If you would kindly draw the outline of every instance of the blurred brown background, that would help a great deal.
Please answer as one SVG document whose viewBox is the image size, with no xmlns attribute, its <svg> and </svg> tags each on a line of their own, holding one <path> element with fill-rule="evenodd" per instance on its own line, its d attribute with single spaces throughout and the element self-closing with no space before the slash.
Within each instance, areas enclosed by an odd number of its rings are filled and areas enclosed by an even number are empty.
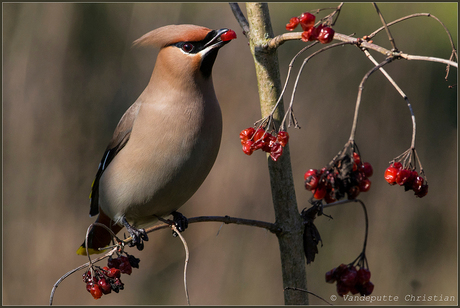
<svg viewBox="0 0 460 308">
<path fill-rule="evenodd" d="M 132 41 L 151 30 L 167 24 L 192 23 L 215 29 L 226 27 L 236 30 L 238 38 L 220 51 L 214 70 L 214 84 L 224 115 L 224 132 L 221 150 L 214 168 L 202 187 L 180 211 L 186 216 L 225 215 L 270 221 L 274 220 L 265 155 L 258 152 L 249 157 L 242 153 L 238 133 L 260 118 L 254 66 L 246 40 L 227 3 L 143 3 L 131 4 L 3 3 L 3 164 L 3 305 L 46 305 L 53 285 L 63 274 L 88 260 L 75 254 L 90 223 L 88 193 L 101 156 L 120 117 L 144 89 L 153 68 L 157 50 L 131 48 Z M 410 147 L 411 121 L 405 102 L 380 73 L 374 74 L 365 85 L 357 135 L 357 142 L 364 160 L 371 162 L 374 168 L 371 191 L 360 196 L 369 209 L 370 230 L 367 255 L 375 288 L 373 295 L 401 296 L 398 304 L 458 304 L 442 302 L 404 302 L 404 295 L 457 295 L 457 88 L 448 89 L 448 85 L 457 83 L 457 70 L 453 68 L 448 82 L 444 81 L 445 65 L 416 61 L 397 61 L 385 67 L 409 97 L 417 119 L 417 150 L 429 180 L 429 194 L 420 200 L 400 187 L 390 187 L 382 177 L 390 160 Z M 220 223 L 192 224 L 184 234 L 191 251 L 188 278 L 191 303 L 197 305 L 284 304 L 278 244 L 275 236 L 261 229 L 232 225 L 224 225 L 216 237 Z M 311 194 L 303 189 L 303 173 L 310 168 L 321 168 L 339 151 L 348 139 L 359 81 L 373 65 L 356 47 L 348 46 L 323 53 L 306 65 L 295 100 L 295 110 L 302 129 L 290 129 L 290 145 L 299 211 L 305 207 Z M 125 290 L 104 297 L 96 302 L 86 290 L 80 272 L 66 279 L 57 289 L 54 305 L 77 305 L 186 304 L 182 276 L 184 256 L 183 245 L 166 230 L 151 234 L 143 252 L 128 250 L 141 259 L 140 268 L 124 279 Z M 309 290 L 327 299 L 335 292 L 335 285 L 325 284 L 324 273 L 335 266 L 353 261 L 361 250 L 364 231 L 363 212 L 357 203 L 327 209 L 334 219 L 319 217 L 316 223 L 324 241 L 315 262 L 307 267 Z M 391 27 L 398 48 L 406 53 L 449 58 L 451 50 L 445 30 L 432 18 L 419 17 Z M 431 13 L 443 21 L 451 32 L 457 45 L 457 3 L 379 3 L 387 22 L 417 12 Z M 362 36 L 370 33 L 381 25 L 370 3 L 346 3 L 334 28 L 337 32 Z M 338 4 L 290 3 L 272 3 L 270 9 L 275 34 L 282 34 L 289 18 L 305 11 Z M 279 50 L 283 83 L 290 59 L 305 43 L 287 42 Z M 383 31 L 373 42 L 391 48 Z M 286 93 L 285 102 L 291 97 L 292 81 Z M 311 304 L 324 304 L 311 295 Z M 378 61 L 384 60 L 382 55 L 373 53 Z M 349 304 L 339 298 L 335 304 Z M 296 75 L 301 59 L 294 69 Z"/>
</svg>

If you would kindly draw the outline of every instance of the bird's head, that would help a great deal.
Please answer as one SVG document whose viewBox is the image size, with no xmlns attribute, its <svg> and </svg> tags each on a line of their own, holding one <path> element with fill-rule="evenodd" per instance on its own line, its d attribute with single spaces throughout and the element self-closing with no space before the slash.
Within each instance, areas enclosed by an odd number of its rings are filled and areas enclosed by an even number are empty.
<svg viewBox="0 0 460 308">
<path fill-rule="evenodd" d="M 225 28 L 218 30 L 212 30 L 204 27 L 192 25 L 169 25 L 154 30 L 144 35 L 140 38 L 134 41 L 134 46 L 153 46 L 161 49 L 157 59 L 157 65 L 160 63 L 166 69 L 172 72 L 193 74 L 199 72 L 206 78 L 211 75 L 213 65 L 219 49 L 236 37 L 235 31 Z"/>
</svg>

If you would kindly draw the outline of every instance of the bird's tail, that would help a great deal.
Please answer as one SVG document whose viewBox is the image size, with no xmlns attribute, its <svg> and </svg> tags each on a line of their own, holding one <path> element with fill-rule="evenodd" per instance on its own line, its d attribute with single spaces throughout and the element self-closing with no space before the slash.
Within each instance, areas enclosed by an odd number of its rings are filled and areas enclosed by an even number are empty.
<svg viewBox="0 0 460 308">
<path fill-rule="evenodd" d="M 95 254 L 103 253 L 105 250 L 98 250 L 98 248 L 102 248 L 107 246 L 111 243 L 112 235 L 104 228 L 100 226 L 93 226 L 89 233 L 88 238 L 88 251 L 90 255 Z M 116 234 L 120 231 L 123 227 L 115 223 L 101 210 L 99 210 L 100 212 L 96 222 L 105 225 L 109 228 Z M 77 253 L 79 255 L 87 255 L 86 250 L 86 241 L 84 241 L 82 245 L 78 248 Z"/>
</svg>

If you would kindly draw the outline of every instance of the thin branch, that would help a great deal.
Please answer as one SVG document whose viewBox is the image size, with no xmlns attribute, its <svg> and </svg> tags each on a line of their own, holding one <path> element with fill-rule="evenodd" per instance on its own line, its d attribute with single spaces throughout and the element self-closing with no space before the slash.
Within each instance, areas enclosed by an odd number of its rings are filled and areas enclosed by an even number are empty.
<svg viewBox="0 0 460 308">
<path fill-rule="evenodd" d="M 188 222 L 189 224 L 201 222 L 221 222 L 227 224 L 233 224 L 244 225 L 262 228 L 266 229 L 271 232 L 275 234 L 280 234 L 282 231 L 276 224 L 262 221 L 246 219 L 227 216 L 200 216 L 196 217 L 188 218 Z M 162 223 L 145 229 L 146 233 L 150 233 L 156 231 L 170 227 L 170 225 L 166 223 Z M 126 244 L 133 239 L 129 237 L 122 241 Z"/>
<path fill-rule="evenodd" d="M 411 147 L 415 148 L 416 126 L 416 122 L 414 113 L 411 105 L 407 96 L 390 76 L 381 66 L 379 69 L 382 73 L 390 82 L 400 94 L 406 102 L 408 106 L 411 115 L 413 130 L 412 134 Z M 365 55 L 375 64 L 373 65 L 378 65 L 378 63 L 372 56 L 369 52 L 368 50 L 364 50 Z"/>
<path fill-rule="evenodd" d="M 431 62 L 435 62 L 442 63 L 452 66 L 456 68 L 458 67 L 458 64 L 457 63 L 450 60 L 443 59 L 441 58 L 426 56 L 411 55 L 403 53 L 395 53 L 395 55 L 407 60 L 418 60 Z"/>
<path fill-rule="evenodd" d="M 312 292 L 307 290 L 294 287 L 287 287 L 283 289 L 285 290 L 289 290 L 289 289 L 291 290 L 305 292 L 310 294 L 325 302 L 329 305 L 334 306 L 326 300 L 320 296 Z"/>
<path fill-rule="evenodd" d="M 171 227 L 179 237 L 181 240 L 184 246 L 185 252 L 186 253 L 184 269 L 184 286 L 187 302 L 187 303 L 190 307 L 190 302 L 187 284 L 187 270 L 189 259 L 189 251 L 188 246 L 184 238 L 181 234 L 174 223 L 173 225 L 172 223 Z"/>
<path fill-rule="evenodd" d="M 398 51 L 397 50 L 393 36 L 392 36 L 390 31 L 385 20 L 376 3 L 374 2 L 372 3 L 377 12 L 377 13 L 379 16 L 387 34 L 390 42 L 392 46 L 392 50 L 394 51 Z"/>
<path fill-rule="evenodd" d="M 292 114 L 292 111 L 294 99 L 300 76 L 306 64 L 310 59 L 324 51 L 335 47 L 342 46 L 348 44 L 353 44 L 350 42 L 342 42 L 340 43 L 336 43 L 329 45 L 328 45 L 313 53 L 309 56 L 305 58 L 301 66 L 297 75 L 293 89 L 291 96 L 290 104 L 281 124 L 281 127 L 284 127 L 286 118 L 288 114 Z"/>
<path fill-rule="evenodd" d="M 452 49 L 456 49 L 451 35 L 449 31 L 443 22 L 435 16 L 429 13 L 416 13 L 414 14 L 408 15 L 393 21 L 387 24 L 388 27 L 411 18 L 418 17 L 429 17 L 433 18 L 441 24 L 446 32 L 449 38 L 449 40 L 451 44 Z M 378 33 L 384 29 L 384 26 L 382 26 L 369 35 L 368 36 L 369 39 L 371 39 Z"/>
<path fill-rule="evenodd" d="M 337 14 L 337 15 L 334 20 L 331 24 L 331 26 L 334 26 L 340 14 L 342 6 L 344 5 L 343 1 L 342 3 L 340 3 L 338 7 L 336 9 L 331 15 L 331 19 L 332 18 Z"/>
<path fill-rule="evenodd" d="M 418 17 L 430 17 L 434 19 L 441 24 L 448 36 L 451 45 L 452 51 L 449 60 L 456 62 L 458 61 L 457 51 L 451 35 L 450 32 L 442 21 L 435 16 L 429 13 L 415 13 L 417 14 L 412 14 L 398 19 L 394 21 L 387 24 L 387 26 L 390 26 L 397 23 L 411 18 Z M 371 33 L 368 37 L 369 39 L 373 38 L 377 33 L 384 29 L 384 27 L 382 27 Z M 446 73 L 445 80 L 447 80 L 450 70 L 450 68 L 451 64 L 449 63 L 446 68 Z"/>
<path fill-rule="evenodd" d="M 342 200 L 335 202 L 327 204 L 322 205 L 323 209 L 329 207 L 347 203 L 356 202 L 360 203 L 364 211 L 365 219 L 365 239 L 364 241 L 362 253 L 366 253 L 365 252 L 367 246 L 368 230 L 369 223 L 368 222 L 368 217 L 367 210 L 364 203 L 360 199 L 356 199 L 350 200 L 346 199 L 348 200 Z"/>
<path fill-rule="evenodd" d="M 247 20 L 241 10 L 238 4 L 239 3 L 229 3 L 231 9 L 234 15 L 240 26 L 243 30 L 243 34 L 249 39 L 249 36 L 248 38 L 250 31 L 249 24 Z"/>
<path fill-rule="evenodd" d="M 356 104 L 353 122 L 349 140 L 352 141 L 355 139 L 355 135 L 357 126 L 358 115 L 361 101 L 362 92 L 364 88 L 364 84 L 372 73 L 379 69 L 381 67 L 393 61 L 394 59 L 393 57 L 389 57 L 369 71 L 363 78 L 359 86 L 359 89 Z"/>
</svg>

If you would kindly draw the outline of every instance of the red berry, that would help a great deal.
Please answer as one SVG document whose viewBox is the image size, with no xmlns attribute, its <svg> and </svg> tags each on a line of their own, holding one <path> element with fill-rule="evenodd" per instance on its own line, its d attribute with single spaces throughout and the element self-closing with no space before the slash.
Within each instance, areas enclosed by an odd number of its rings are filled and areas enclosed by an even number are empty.
<svg viewBox="0 0 460 308">
<path fill-rule="evenodd" d="M 130 275 L 132 272 L 132 267 L 129 262 L 129 261 L 125 262 L 122 262 L 120 265 L 120 272 L 126 274 Z"/>
<path fill-rule="evenodd" d="M 107 294 L 111 293 L 111 285 L 107 282 L 105 278 L 101 278 L 98 282 L 99 287 L 100 287 L 103 294 Z"/>
<path fill-rule="evenodd" d="M 277 161 L 282 154 L 283 150 L 283 148 L 280 143 L 276 142 L 272 145 L 270 152 L 270 156 L 273 161 Z"/>
<path fill-rule="evenodd" d="M 337 201 L 329 191 L 325 196 L 324 198 L 325 202 L 329 204 L 330 203 L 336 202 Z"/>
<path fill-rule="evenodd" d="M 318 29 L 316 27 L 312 27 L 306 31 L 302 32 L 301 39 L 301 40 L 305 42 L 312 41 L 316 40 L 319 32 L 318 33 Z"/>
<path fill-rule="evenodd" d="M 329 283 L 334 283 L 336 281 L 335 272 L 335 268 L 331 270 L 327 272 L 326 271 L 325 278 L 326 282 Z"/>
<path fill-rule="evenodd" d="M 320 43 L 325 44 L 330 43 L 333 39 L 335 32 L 332 28 L 328 27 L 323 27 L 320 31 L 318 35 L 318 39 Z"/>
<path fill-rule="evenodd" d="M 317 175 L 318 172 L 317 169 L 309 169 L 304 175 L 304 180 L 308 180 L 306 179 L 311 175 Z"/>
<path fill-rule="evenodd" d="M 348 267 L 347 265 L 342 263 L 343 264 L 341 264 L 335 269 L 334 274 L 336 279 L 340 279 L 340 278 L 345 271 L 346 271 Z"/>
<path fill-rule="evenodd" d="M 272 152 L 272 148 L 276 142 L 277 140 L 278 139 L 269 133 L 266 133 L 264 139 L 263 138 L 263 143 L 262 150 L 265 152 L 271 153 Z"/>
<path fill-rule="evenodd" d="M 371 177 L 373 174 L 373 169 L 371 164 L 367 162 L 366 162 L 361 166 L 361 170 L 365 175 L 367 177 Z"/>
<path fill-rule="evenodd" d="M 422 177 L 418 176 L 413 180 L 412 187 L 412 188 L 415 192 L 416 193 L 420 192 L 421 188 L 424 183 L 424 179 Z"/>
<path fill-rule="evenodd" d="M 393 164 L 393 168 L 394 167 L 397 169 L 402 169 L 403 167 L 402 163 L 400 162 L 396 162 Z"/>
<path fill-rule="evenodd" d="M 327 192 L 325 185 L 324 186 L 321 182 L 317 187 L 315 191 L 314 192 L 314 198 L 320 200 L 324 198 Z"/>
<path fill-rule="evenodd" d="M 361 181 L 360 180 L 359 187 L 359 191 L 362 192 L 366 192 L 370 189 L 371 183 L 372 182 L 368 179 L 366 178 Z"/>
<path fill-rule="evenodd" d="M 358 170 L 358 165 L 355 163 L 353 163 L 352 168 L 353 173 L 354 172 Z"/>
<path fill-rule="evenodd" d="M 371 273 L 368 269 L 364 268 L 360 268 L 357 273 L 357 282 L 362 285 L 370 280 L 371 274 Z"/>
<path fill-rule="evenodd" d="M 120 270 L 121 269 L 112 268 L 111 267 L 107 273 L 107 276 L 111 278 L 119 278 L 121 273 Z"/>
<path fill-rule="evenodd" d="M 90 287 L 90 292 L 94 299 L 98 299 L 102 297 L 103 294 L 101 288 L 96 284 L 95 284 Z"/>
<path fill-rule="evenodd" d="M 375 285 L 371 282 L 369 281 L 362 285 L 360 289 L 361 289 L 360 294 L 364 296 L 368 296 L 369 295 L 373 292 L 374 286 Z"/>
<path fill-rule="evenodd" d="M 396 175 L 396 177 L 395 179 L 397 184 L 401 186 L 405 184 L 408 180 L 411 174 L 411 171 L 407 169 L 399 169 L 399 170 Z"/>
<path fill-rule="evenodd" d="M 361 166 L 361 159 L 358 153 L 354 152 L 353 155 L 353 159 L 355 164 L 359 166 L 360 164 Z"/>
<path fill-rule="evenodd" d="M 356 283 L 357 279 L 357 272 L 355 268 L 356 267 L 348 267 L 342 274 L 340 277 L 340 281 L 344 284 L 349 287 L 353 287 Z"/>
<path fill-rule="evenodd" d="M 421 198 L 427 195 L 428 191 L 428 184 L 423 184 L 420 189 L 420 191 L 415 193 L 416 196 L 420 198 Z"/>
<path fill-rule="evenodd" d="M 250 155 L 252 154 L 254 149 L 253 148 L 254 141 L 250 140 L 248 140 L 243 144 L 242 149 L 245 154 Z"/>
<path fill-rule="evenodd" d="M 91 287 L 93 286 L 93 282 L 89 281 L 90 282 L 87 282 L 86 286 L 86 290 L 89 292 L 91 292 Z"/>
<path fill-rule="evenodd" d="M 302 13 L 300 17 L 300 24 L 303 30 L 306 31 L 310 29 L 310 28 L 314 26 L 316 17 L 312 14 L 307 12 L 306 13 Z"/>
<path fill-rule="evenodd" d="M 279 133 L 278 131 L 277 139 L 280 144 L 284 147 L 287 145 L 289 138 L 289 134 L 285 131 L 280 131 Z"/>
<path fill-rule="evenodd" d="M 359 187 L 357 186 L 354 186 L 350 187 L 347 193 L 349 201 L 350 200 L 354 200 L 359 195 L 360 191 Z"/>
<path fill-rule="evenodd" d="M 239 136 L 241 140 L 242 145 L 243 144 L 248 140 L 252 138 L 255 132 L 255 129 L 252 127 L 242 130 Z"/>
<path fill-rule="evenodd" d="M 390 166 L 390 167 L 387 168 L 384 175 L 385 180 L 391 185 L 395 185 L 396 183 L 396 176 L 398 172 L 398 169 Z"/>
<path fill-rule="evenodd" d="M 129 258 L 126 256 L 120 256 L 119 259 L 120 259 L 120 263 L 127 262 L 129 263 Z"/>
<path fill-rule="evenodd" d="M 254 134 L 253 140 L 256 141 L 260 140 L 260 139 L 264 140 L 263 139 L 265 136 L 265 130 L 262 128 L 260 128 L 256 130 Z"/>
<path fill-rule="evenodd" d="M 228 31 L 224 33 L 220 36 L 221 40 L 225 42 L 225 41 L 229 41 L 237 38 L 235 31 L 229 29 Z"/>
<path fill-rule="evenodd" d="M 120 259 L 119 258 L 115 258 L 109 257 L 107 264 L 107 267 L 110 268 L 118 268 L 120 263 Z"/>
<path fill-rule="evenodd" d="M 291 31 L 292 31 L 297 27 L 300 22 L 300 19 L 297 17 L 292 17 L 289 22 L 290 23 L 286 24 L 286 30 Z"/>
<path fill-rule="evenodd" d="M 345 284 L 338 281 L 336 287 L 336 288 L 338 295 L 342 297 L 347 294 L 350 290 L 350 288 L 346 285 Z"/>
<path fill-rule="evenodd" d="M 86 282 L 90 282 L 91 280 L 91 273 L 92 272 L 88 271 L 82 275 L 83 281 Z"/>
</svg>

